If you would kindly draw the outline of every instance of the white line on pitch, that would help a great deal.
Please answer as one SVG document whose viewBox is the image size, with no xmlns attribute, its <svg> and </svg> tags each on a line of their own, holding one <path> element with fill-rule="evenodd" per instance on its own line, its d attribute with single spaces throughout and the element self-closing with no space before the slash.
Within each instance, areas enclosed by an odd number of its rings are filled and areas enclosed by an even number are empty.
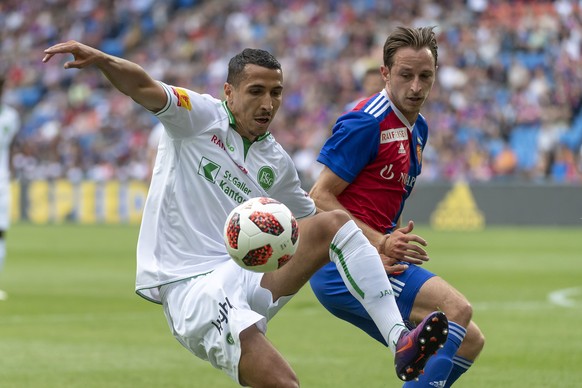
<svg viewBox="0 0 582 388">
<path fill-rule="evenodd" d="M 472 304 L 475 311 L 476 310 L 529 310 L 555 308 L 582 308 L 582 287 L 572 287 L 574 288 L 569 288 L 557 290 L 550 292 L 547 297 L 547 301 L 513 301 L 499 302 L 495 301 L 489 302 L 476 302 Z"/>
<path fill-rule="evenodd" d="M 582 307 L 582 303 L 579 299 L 578 301 L 574 298 L 582 295 L 582 287 L 572 287 L 574 288 L 569 288 L 558 290 L 551 292 L 548 296 L 548 300 L 553 304 L 564 307 Z"/>
</svg>

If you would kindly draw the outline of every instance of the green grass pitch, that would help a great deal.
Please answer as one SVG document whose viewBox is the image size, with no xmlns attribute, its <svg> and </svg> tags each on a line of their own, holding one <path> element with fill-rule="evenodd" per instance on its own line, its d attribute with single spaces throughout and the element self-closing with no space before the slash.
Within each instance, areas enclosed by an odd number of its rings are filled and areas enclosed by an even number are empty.
<svg viewBox="0 0 582 388">
<path fill-rule="evenodd" d="M 236 387 L 226 375 L 191 355 L 171 336 L 160 306 L 147 302 L 134 294 L 135 250 L 138 231 L 135 226 L 78 226 L 74 225 L 40 226 L 15 224 L 7 234 L 8 258 L 0 279 L 0 287 L 9 293 L 9 300 L 0 303 L 0 386 L 4 388 L 189 387 Z M 448 280 L 466 295 L 474 305 L 474 318 L 486 335 L 486 348 L 472 370 L 455 386 L 472 388 L 487 387 L 579 387 L 582 383 L 582 335 L 578 326 L 582 320 L 582 228 L 492 228 L 479 232 L 438 232 L 419 226 L 414 231 L 428 239 L 432 260 L 425 265 Z M 270 324 L 268 336 L 288 359 L 306 388 L 401 387 L 392 367 L 393 359 L 390 353 L 358 330 L 334 318 L 317 303 L 307 285 Z"/>
</svg>

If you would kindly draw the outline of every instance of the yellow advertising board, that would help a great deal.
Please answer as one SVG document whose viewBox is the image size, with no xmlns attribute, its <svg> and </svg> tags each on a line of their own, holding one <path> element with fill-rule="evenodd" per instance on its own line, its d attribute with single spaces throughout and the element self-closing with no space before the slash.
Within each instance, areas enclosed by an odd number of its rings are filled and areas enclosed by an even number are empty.
<svg viewBox="0 0 582 388">
<path fill-rule="evenodd" d="M 101 182 L 85 181 L 74 183 L 67 180 L 61 180 L 51 181 L 39 180 L 25 183 L 14 181 L 11 184 L 12 201 L 11 206 L 11 221 L 15 222 L 24 220 L 36 224 L 59 223 L 70 221 L 85 224 L 105 223 L 109 224 L 122 223 L 139 224 L 143 210 L 148 188 L 147 182 L 131 181 L 126 182 L 114 181 Z"/>
</svg>

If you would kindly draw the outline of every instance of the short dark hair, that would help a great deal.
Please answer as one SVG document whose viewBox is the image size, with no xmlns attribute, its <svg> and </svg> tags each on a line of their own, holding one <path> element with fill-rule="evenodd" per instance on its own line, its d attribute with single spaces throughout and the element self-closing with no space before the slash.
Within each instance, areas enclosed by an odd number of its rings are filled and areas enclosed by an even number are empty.
<svg viewBox="0 0 582 388">
<path fill-rule="evenodd" d="M 434 58 L 436 68 L 437 64 L 438 56 L 438 48 L 436 36 L 434 30 L 435 26 L 414 28 L 410 27 L 399 26 L 389 35 L 385 42 L 383 50 L 383 56 L 384 66 L 391 68 L 394 63 L 394 55 L 398 49 L 408 47 L 416 49 L 428 48 L 431 52 Z"/>
<path fill-rule="evenodd" d="M 245 65 L 252 64 L 270 69 L 281 70 L 281 65 L 275 57 L 267 51 L 259 49 L 245 48 L 244 50 L 230 59 L 228 67 L 228 72 L 226 82 L 236 87 L 243 78 Z"/>
</svg>

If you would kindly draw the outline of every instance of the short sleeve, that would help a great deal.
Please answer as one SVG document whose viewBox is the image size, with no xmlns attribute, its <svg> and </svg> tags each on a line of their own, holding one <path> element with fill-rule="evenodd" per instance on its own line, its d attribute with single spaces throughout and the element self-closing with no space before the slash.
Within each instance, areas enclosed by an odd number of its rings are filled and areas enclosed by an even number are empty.
<svg viewBox="0 0 582 388">
<path fill-rule="evenodd" d="M 347 182 L 351 183 L 357 177 L 361 170 L 377 156 L 379 143 L 379 123 L 375 117 L 367 113 L 359 111 L 354 111 L 346 114 L 340 117 L 332 129 L 332 134 L 325 143 L 321 150 L 317 160 L 328 167 L 332 171 L 341 178 Z"/>
<path fill-rule="evenodd" d="M 202 132 L 221 119 L 219 112 L 223 109 L 219 109 L 221 102 L 210 95 L 200 94 L 190 90 L 165 84 L 160 82 L 166 92 L 168 99 L 166 106 L 155 114 L 164 125 L 169 136 L 174 139 L 185 139 L 196 135 Z"/>
</svg>

